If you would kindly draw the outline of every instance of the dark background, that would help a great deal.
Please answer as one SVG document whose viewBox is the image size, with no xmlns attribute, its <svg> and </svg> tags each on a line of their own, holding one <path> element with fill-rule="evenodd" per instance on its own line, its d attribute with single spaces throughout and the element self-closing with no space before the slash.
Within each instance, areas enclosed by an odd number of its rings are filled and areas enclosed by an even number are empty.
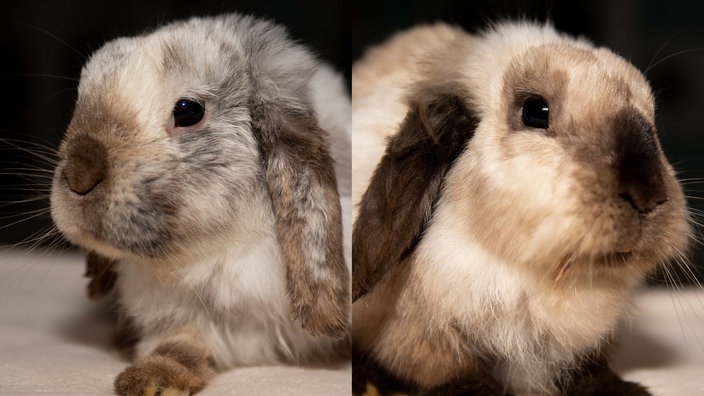
<svg viewBox="0 0 704 396">
<path fill-rule="evenodd" d="M 394 32 L 422 23 L 430 23 L 441 20 L 459 25 L 471 32 L 476 32 L 490 21 L 520 18 L 542 21 L 551 20 L 558 30 L 590 39 L 595 45 L 607 47 L 629 60 L 642 71 L 654 64 L 646 75 L 652 86 L 657 98 L 658 130 L 667 156 L 679 172 L 695 221 L 702 223 L 704 204 L 704 82 L 704 2 L 686 1 L 621 0 L 525 1 L 454 1 L 444 0 L 422 1 L 376 1 L 354 2 L 352 22 L 352 59 L 358 59 L 369 45 L 383 41 Z M 704 280 L 701 227 L 695 226 L 697 237 L 692 243 L 693 251 L 689 256 L 698 267 L 692 270 L 698 274 L 700 280 Z M 673 276 L 691 284 L 690 271 L 679 268 Z M 661 283 L 661 273 L 653 283 Z M 687 52 L 662 60 L 681 51 Z"/>
<path fill-rule="evenodd" d="M 606 46 L 628 59 L 642 71 L 655 64 L 646 74 L 657 96 L 659 132 L 668 157 L 680 173 L 695 220 L 701 222 L 704 205 L 704 134 L 704 3 L 692 1 L 656 1 L 652 0 L 494 1 L 369 1 L 235 1 L 123 0 L 118 2 L 84 1 L 31 1 L 5 2 L 0 20 L 0 121 L 0 247 L 27 241 L 18 247 L 25 249 L 33 245 L 32 235 L 51 225 L 48 210 L 48 191 L 51 166 L 37 155 L 28 154 L 23 149 L 42 154 L 36 143 L 53 152 L 70 118 L 79 74 L 87 55 L 112 38 L 140 33 L 163 23 L 192 16 L 238 11 L 273 19 L 288 27 L 292 37 L 310 46 L 322 58 L 329 61 L 349 78 L 351 62 L 359 57 L 368 46 L 382 41 L 394 32 L 423 22 L 448 21 L 474 31 L 496 19 L 521 17 L 553 21 L 558 30 L 587 37 L 596 44 Z M 701 263 L 704 259 L 699 242 L 693 242 L 692 262 Z M 45 238 L 42 246 L 54 243 L 55 239 Z"/>
</svg>

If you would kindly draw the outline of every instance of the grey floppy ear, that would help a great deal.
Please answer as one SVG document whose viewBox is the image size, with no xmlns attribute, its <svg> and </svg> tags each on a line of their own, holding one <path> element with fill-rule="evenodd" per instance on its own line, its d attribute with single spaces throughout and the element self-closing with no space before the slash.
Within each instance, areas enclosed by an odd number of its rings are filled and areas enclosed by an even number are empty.
<svg viewBox="0 0 704 396">
<path fill-rule="evenodd" d="M 418 86 L 411 97 L 409 110 L 397 133 L 389 140 L 383 157 L 375 170 L 368 187 L 361 200 L 353 232 L 352 259 L 352 295 L 354 301 L 366 294 L 415 248 L 431 217 L 433 207 L 441 192 L 444 177 L 453 162 L 462 152 L 477 126 L 479 120 L 466 103 L 467 96 L 450 86 L 436 87 Z"/>
<path fill-rule="evenodd" d="M 349 270 L 344 260 L 341 211 L 333 160 L 330 155 L 326 132 L 320 128 L 315 113 L 305 104 L 260 101 L 253 106 L 252 121 L 259 144 L 263 162 L 266 182 L 276 220 L 276 232 L 286 270 L 287 290 L 291 303 L 293 317 L 310 333 L 316 335 L 321 334 L 337 339 L 343 339 L 347 333 L 350 309 Z"/>
</svg>

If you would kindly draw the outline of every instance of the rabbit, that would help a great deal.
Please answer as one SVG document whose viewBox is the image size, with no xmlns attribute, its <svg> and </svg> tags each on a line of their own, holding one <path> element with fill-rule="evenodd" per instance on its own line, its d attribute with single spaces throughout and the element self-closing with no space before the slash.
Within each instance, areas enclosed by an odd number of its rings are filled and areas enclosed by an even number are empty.
<svg viewBox="0 0 704 396">
<path fill-rule="evenodd" d="M 444 23 L 414 27 L 371 49 L 353 65 L 352 102 L 353 189 L 352 294 L 353 393 L 359 394 L 371 387 L 382 393 L 401 391 L 426 395 L 650 395 L 646 387 L 623 380 L 609 368 L 608 357 L 619 325 L 631 313 L 631 299 L 648 274 L 674 257 L 683 257 L 690 238 L 689 216 L 680 184 L 660 145 L 656 132 L 654 98 L 647 80 L 634 66 L 608 50 L 558 32 L 548 23 L 504 20 L 474 34 Z"/>
<path fill-rule="evenodd" d="M 115 379 L 115 392 L 120 395 L 149 394 L 189 395 L 202 390 L 216 373 L 235 366 L 332 362 L 350 355 L 350 249 L 351 243 L 350 96 L 340 74 L 290 38 L 282 26 L 247 15 L 229 14 L 174 22 L 138 36 L 111 40 L 91 56 L 81 73 L 74 113 L 60 146 L 51 193 L 51 211 L 56 226 L 69 241 L 90 252 L 87 259 L 90 297 L 113 296 L 128 330 L 135 341 L 133 363 Z"/>
</svg>

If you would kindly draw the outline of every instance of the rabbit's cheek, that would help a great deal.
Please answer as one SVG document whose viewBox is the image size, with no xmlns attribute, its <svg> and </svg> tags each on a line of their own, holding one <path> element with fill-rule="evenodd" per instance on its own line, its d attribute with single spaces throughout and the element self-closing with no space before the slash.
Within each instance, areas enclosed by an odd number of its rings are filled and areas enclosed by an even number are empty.
<svg viewBox="0 0 704 396">
<path fill-rule="evenodd" d="M 170 195 L 151 188 L 147 179 L 146 184 L 143 180 L 130 188 L 125 188 L 120 192 L 114 191 L 111 198 L 104 201 L 105 215 L 97 226 L 96 233 L 101 236 L 118 249 L 140 256 L 153 257 L 169 252 L 174 249 L 173 242 L 175 238 L 174 228 L 174 220 L 177 215 L 177 195 Z"/>
<path fill-rule="evenodd" d="M 169 194 L 156 186 L 160 177 L 152 175 L 145 177 L 134 172 L 138 164 L 122 164 L 106 168 L 97 182 L 93 180 L 94 174 L 88 170 L 97 167 L 79 156 L 69 155 L 61 168 L 57 169 L 52 196 L 52 208 L 56 224 L 71 241 L 87 249 L 94 249 L 115 257 L 114 249 L 131 254 L 150 257 L 164 252 L 172 239 L 173 221 L 176 215 L 178 204 L 176 194 Z M 91 184 L 95 184 L 89 188 L 84 187 Z M 104 250 L 109 249 L 112 254 Z"/>
</svg>

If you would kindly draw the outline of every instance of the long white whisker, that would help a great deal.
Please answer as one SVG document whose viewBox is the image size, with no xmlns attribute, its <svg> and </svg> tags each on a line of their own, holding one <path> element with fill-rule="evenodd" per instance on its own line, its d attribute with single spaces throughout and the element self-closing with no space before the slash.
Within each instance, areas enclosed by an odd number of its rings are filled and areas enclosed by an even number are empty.
<svg viewBox="0 0 704 396">
<path fill-rule="evenodd" d="M 50 196 L 46 195 L 48 196 L 41 196 L 23 199 L 19 200 L 11 201 L 0 201 L 0 208 L 2 208 L 11 206 L 24 203 L 36 202 L 37 201 L 48 200 Z"/>
<path fill-rule="evenodd" d="M 81 59 L 85 60 L 89 58 L 67 42 L 56 35 L 44 29 L 26 22 L 22 21 L 15 21 L 19 24 L 35 30 L 44 34 L 54 39 L 81 57 Z"/>
<path fill-rule="evenodd" d="M 75 82 L 79 82 L 79 79 L 71 77 L 42 73 L 18 73 L 20 74 L 15 74 L 15 76 L 22 77 L 34 77 L 49 78 L 65 80 Z"/>
<path fill-rule="evenodd" d="M 24 216 L 28 213 L 16 214 L 7 216 L 0 218 L 0 219 L 4 220 L 17 217 L 21 215 L 23 218 L 13 222 L 0 226 L 0 229 L 4 229 L 21 223 L 32 219 L 39 218 L 43 216 L 47 216 L 50 214 L 50 210 L 47 208 L 43 208 L 39 210 L 27 212 L 32 216 Z"/>
<path fill-rule="evenodd" d="M 15 148 L 20 149 L 26 148 L 22 145 L 28 145 L 33 147 L 30 153 L 34 153 L 36 151 L 55 157 L 56 148 L 54 147 L 53 143 L 37 137 L 32 138 L 36 140 L 41 140 L 41 142 L 8 138 L 4 138 L 0 139 L 0 142 L 7 144 Z"/>
<path fill-rule="evenodd" d="M 661 45 L 655 53 L 649 62 L 645 73 L 650 69 L 653 63 L 659 54 L 676 38 L 683 32 L 687 30 L 692 28 L 695 24 L 691 24 L 681 29 L 672 36 Z"/>
<path fill-rule="evenodd" d="M 697 48 L 692 48 L 676 52 L 662 58 L 655 63 L 651 65 L 645 70 L 644 74 L 647 74 L 649 70 L 667 60 L 680 55 L 692 52 L 700 51 L 704 51 L 704 47 L 695 47 Z"/>
</svg>

